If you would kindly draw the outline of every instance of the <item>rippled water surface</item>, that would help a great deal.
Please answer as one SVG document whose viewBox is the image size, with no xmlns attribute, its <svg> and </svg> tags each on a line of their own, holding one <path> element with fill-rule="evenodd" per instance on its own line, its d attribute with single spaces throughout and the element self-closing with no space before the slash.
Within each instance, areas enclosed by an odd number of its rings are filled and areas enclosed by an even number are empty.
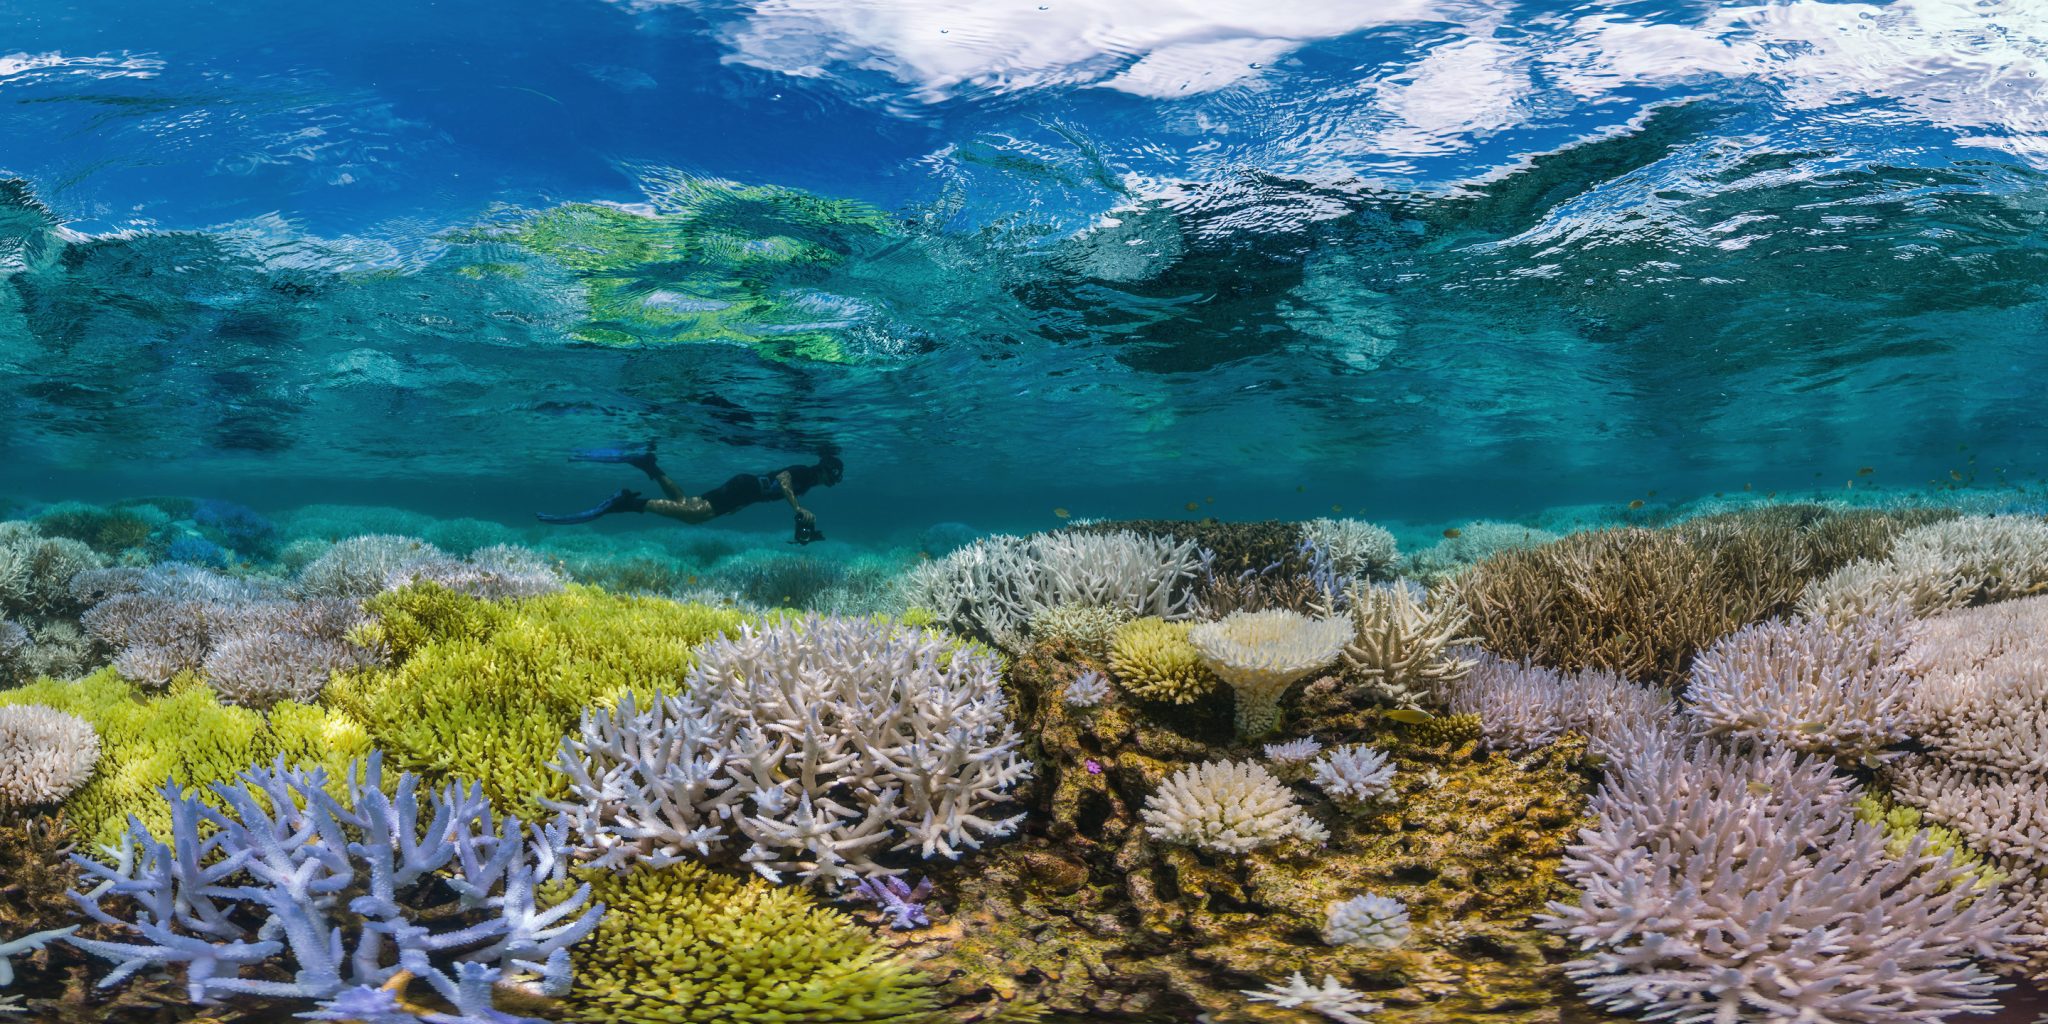
<svg viewBox="0 0 2048 1024">
<path fill-rule="evenodd" d="M 1724 3 L 1458 0 L 865 0 L 524 0 L 283 4 L 11 0 L 0 55 L 0 425 L 11 492 L 31 498 L 196 489 L 268 501 L 378 500 L 492 518 L 548 503 L 578 507 L 613 481 L 560 458 L 575 445 L 656 437 L 678 475 L 714 480 L 836 445 L 850 468 L 831 504 L 844 531 L 953 517 L 990 525 L 1050 525 L 1053 506 L 1096 516 L 1179 514 L 1185 501 L 1227 518 L 1349 510 L 1388 520 L 1754 491 L 2033 483 L 2047 464 L 2041 427 L 2048 6 L 2026 0 Z"/>
</svg>

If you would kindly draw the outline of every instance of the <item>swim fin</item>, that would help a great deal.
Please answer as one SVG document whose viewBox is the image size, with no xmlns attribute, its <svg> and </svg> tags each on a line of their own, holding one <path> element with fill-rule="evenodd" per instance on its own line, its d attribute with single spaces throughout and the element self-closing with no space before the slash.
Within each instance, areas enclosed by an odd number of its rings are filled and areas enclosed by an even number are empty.
<svg viewBox="0 0 2048 1024">
<path fill-rule="evenodd" d="M 536 518 L 543 522 L 554 524 L 573 524 L 586 523 L 611 513 L 644 511 L 648 501 L 638 493 L 628 489 L 620 489 L 599 505 L 581 512 L 565 514 L 536 513 Z"/>
<path fill-rule="evenodd" d="M 578 450 L 570 454 L 569 461 L 593 462 L 631 465 L 649 474 L 657 471 L 654 444 L 650 443 L 612 448 L 599 448 Z"/>
</svg>

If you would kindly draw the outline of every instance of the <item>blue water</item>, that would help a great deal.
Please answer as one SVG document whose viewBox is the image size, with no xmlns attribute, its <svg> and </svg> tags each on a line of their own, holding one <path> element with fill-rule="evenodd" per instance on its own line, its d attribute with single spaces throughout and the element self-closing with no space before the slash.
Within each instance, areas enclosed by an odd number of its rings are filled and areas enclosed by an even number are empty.
<svg viewBox="0 0 2048 1024">
<path fill-rule="evenodd" d="M 288 4 L 7 0 L 0 54 L 0 494 L 31 500 L 195 493 L 278 507 L 337 500 L 510 521 L 537 507 L 580 508 L 629 479 L 563 461 L 574 446 L 653 437 L 693 488 L 836 446 L 849 466 L 845 484 L 813 503 L 844 537 L 945 519 L 1010 529 L 1052 526 L 1054 506 L 1081 516 L 1314 516 L 1331 510 L 1409 523 L 1754 492 L 2039 485 L 2044 340 L 2048 6 L 2023 0 L 1868 3 L 1112 0 L 580 1 Z"/>
</svg>

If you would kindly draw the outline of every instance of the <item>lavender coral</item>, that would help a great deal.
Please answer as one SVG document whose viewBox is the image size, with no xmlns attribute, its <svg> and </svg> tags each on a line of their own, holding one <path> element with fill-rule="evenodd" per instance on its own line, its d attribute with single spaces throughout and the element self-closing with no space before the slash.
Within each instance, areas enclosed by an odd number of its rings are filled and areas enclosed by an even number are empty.
<svg viewBox="0 0 2048 1024">
<path fill-rule="evenodd" d="M 1570 937 L 1586 954 L 1566 967 L 1593 1003 L 1611 1010 L 1690 1024 L 1710 1022 L 1904 1024 L 1991 1010 L 1996 977 L 1972 960 L 2005 956 L 2015 933 L 2016 911 L 1995 894 L 1978 889 L 1967 869 L 1916 836 L 1896 857 L 1888 852 L 1885 828 L 1857 817 L 1853 787 L 1824 760 L 1802 760 L 1791 751 L 1749 755 L 1702 741 L 1669 737 L 1634 749 L 1625 769 L 1610 774 L 1593 801 L 1599 824 L 1569 849 L 1563 872 L 1581 891 L 1576 903 L 1554 902 L 1539 925 Z"/>
<path fill-rule="evenodd" d="M 1314 764 L 1312 782 L 1343 809 L 1354 812 L 1364 810 L 1375 802 L 1393 797 L 1391 787 L 1396 771 L 1384 752 L 1361 744 L 1353 744 L 1331 750 Z"/>
<path fill-rule="evenodd" d="M 1525 664 L 1510 663 L 1482 654 L 1466 677 L 1446 687 L 1446 705 L 1453 714 L 1477 714 L 1488 746 L 1522 754 L 1551 742 L 1569 730 L 1586 735 L 1596 756 L 1614 757 L 1621 737 L 1634 730 L 1656 727 L 1673 719 L 1676 703 L 1660 688 L 1636 684 L 1604 669 L 1586 669 L 1571 673 Z"/>
<path fill-rule="evenodd" d="M 1336 661 L 1353 634 L 1349 618 L 1314 619 L 1285 609 L 1254 612 L 1235 612 L 1220 620 L 1195 626 L 1187 636 L 1207 667 L 1232 687 L 1236 694 L 1236 722 L 1240 736 L 1254 739 L 1272 732 L 1279 722 L 1279 699 L 1294 682 Z"/>
<path fill-rule="evenodd" d="M 1022 816 L 990 817 L 987 813 L 1031 773 L 1008 715 L 995 657 L 934 632 L 873 620 L 812 616 L 739 631 L 704 644 L 680 694 L 659 697 L 644 711 L 629 697 L 616 709 L 589 712 L 554 764 L 569 782 L 570 798 L 550 805 L 567 814 L 581 839 L 583 855 L 611 865 L 644 858 L 659 866 L 690 856 L 729 856 L 775 881 L 788 871 L 831 888 L 891 870 L 877 859 L 895 851 L 950 858 L 1012 832 Z"/>
<path fill-rule="evenodd" d="M 603 907 L 587 906 L 589 886 L 550 906 L 540 905 L 535 887 L 563 873 L 558 835 L 537 828 L 530 840 L 517 817 L 496 817 L 478 789 L 452 785 L 422 797 L 418 778 L 407 772 L 387 791 L 374 754 L 350 773 L 340 796 L 332 795 L 324 770 L 250 769 L 236 783 L 212 788 L 226 811 L 164 786 L 171 808 L 171 831 L 163 838 L 132 824 L 111 862 L 74 857 L 95 886 L 75 897 L 91 919 L 134 934 L 136 942 L 72 938 L 74 946 L 117 965 L 98 985 L 113 986 L 142 971 L 180 967 L 192 1000 L 207 1004 L 240 994 L 319 1000 L 331 1020 L 360 1012 L 402 973 L 425 981 L 457 1010 L 456 1020 L 509 1024 L 524 1020 L 492 1009 L 492 991 L 507 968 L 556 995 L 570 984 L 568 948 L 595 928 Z M 271 966 L 289 966 L 289 980 L 275 976 Z"/>
<path fill-rule="evenodd" d="M 1854 761 L 1872 761 L 1909 734 L 1905 704 L 1912 681 L 1903 658 L 1913 632 L 1913 621 L 1903 605 L 1896 605 L 1834 627 L 1826 619 L 1774 620 L 1744 628 L 1708 646 L 1692 662 L 1687 711 L 1701 720 L 1710 732 L 1778 748 L 1826 754 Z"/>
</svg>

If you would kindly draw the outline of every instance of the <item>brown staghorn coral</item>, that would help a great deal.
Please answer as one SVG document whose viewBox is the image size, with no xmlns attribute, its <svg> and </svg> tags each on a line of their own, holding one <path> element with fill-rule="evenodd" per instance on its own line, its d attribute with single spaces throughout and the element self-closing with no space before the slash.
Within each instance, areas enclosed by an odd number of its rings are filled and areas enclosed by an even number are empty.
<svg viewBox="0 0 2048 1024">
<path fill-rule="evenodd" d="M 1335 746 L 1361 742 L 1391 753 L 1398 799 L 1351 816 L 1306 783 L 1291 787 L 1299 804 L 1332 833 L 1323 848 L 1292 841 L 1224 856 L 1148 837 L 1141 811 L 1173 774 L 1206 762 L 1258 760 L 1258 749 L 1233 743 L 1227 697 L 1171 709 L 1143 706 L 1119 691 L 1084 713 L 1044 698 L 1023 731 L 1036 739 L 1043 775 L 1023 797 L 1034 807 L 1025 838 L 987 852 L 966 869 L 941 864 L 935 874 L 944 909 L 930 930 L 889 935 L 933 978 L 952 1019 L 975 1021 L 1041 1012 L 1090 1020 L 1296 1022 L 1299 1014 L 1246 997 L 1299 971 L 1318 982 L 1327 975 L 1385 1005 L 1372 1019 L 1399 1022 L 1594 1020 L 1599 1013 L 1568 1017 L 1562 944 L 1529 928 L 1530 916 L 1566 891 L 1556 873 L 1565 844 L 1587 820 L 1583 741 L 1573 736 L 1521 758 L 1482 752 L 1470 718 L 1439 718 L 1408 726 L 1356 701 L 1357 688 L 1329 676 L 1306 687 L 1295 719 Z M 1415 935 L 1397 950 L 1327 944 L 1328 906 L 1367 893 L 1396 899 L 1410 907 Z M 1054 692 L 1085 665 L 1070 646 L 1047 644 L 1025 654 L 1010 671 L 1019 692 Z"/>
</svg>

